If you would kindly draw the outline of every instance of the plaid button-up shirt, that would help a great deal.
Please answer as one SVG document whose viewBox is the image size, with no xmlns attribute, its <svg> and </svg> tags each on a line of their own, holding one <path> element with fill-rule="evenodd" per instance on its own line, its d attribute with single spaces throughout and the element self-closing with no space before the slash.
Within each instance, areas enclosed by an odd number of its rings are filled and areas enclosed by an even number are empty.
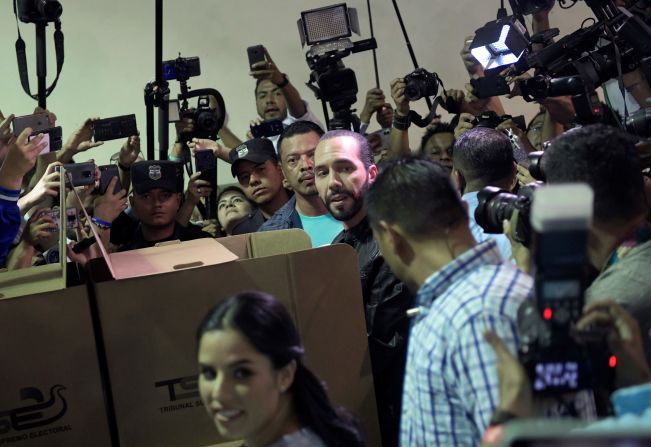
<svg viewBox="0 0 651 447">
<path fill-rule="evenodd" d="M 429 277 L 419 290 L 416 300 L 422 310 L 411 329 L 408 345 L 408 356 L 402 403 L 401 446 L 474 446 L 478 444 L 498 403 L 498 385 L 495 354 L 483 337 L 484 330 L 493 329 L 514 353 L 517 345 L 517 313 L 520 306 L 530 296 L 534 280 L 510 263 L 503 260 L 493 239 L 482 243 L 469 250 Z"/>
</svg>

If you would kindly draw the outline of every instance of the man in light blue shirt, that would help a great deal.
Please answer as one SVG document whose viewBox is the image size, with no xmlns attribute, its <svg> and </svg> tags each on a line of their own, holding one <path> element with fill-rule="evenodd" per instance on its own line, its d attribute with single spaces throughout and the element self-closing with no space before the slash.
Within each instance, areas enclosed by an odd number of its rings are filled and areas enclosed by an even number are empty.
<svg viewBox="0 0 651 447">
<path fill-rule="evenodd" d="M 294 196 L 267 221 L 262 225 L 258 231 L 265 231 L 294 228 L 300 228 L 307 232 L 311 239 L 313 247 L 330 244 L 336 235 L 343 230 L 343 223 L 337 220 L 330 214 L 319 196 L 315 185 L 314 174 L 314 154 L 316 146 L 324 132 L 318 125 L 308 121 L 297 121 L 286 128 L 280 136 L 278 147 L 278 152 L 281 168 L 288 186 L 294 191 Z"/>
<path fill-rule="evenodd" d="M 456 140 L 453 150 L 453 167 L 452 176 L 463 193 L 462 199 L 468 203 L 469 226 L 473 236 L 478 243 L 491 239 L 495 241 L 504 259 L 511 259 L 511 247 L 507 237 L 502 234 L 488 234 L 480 227 L 475 218 L 475 211 L 478 205 L 477 193 L 486 186 L 498 187 L 511 192 L 517 184 L 517 169 L 513 154 L 513 148 L 510 141 L 506 135 L 496 129 L 478 127 L 465 132 Z"/>
<path fill-rule="evenodd" d="M 408 352 L 402 403 L 400 445 L 407 447 L 456 446 L 477 446 L 498 403 L 498 384 L 495 355 L 482 334 L 489 329 L 498 333 L 513 352 L 517 345 L 517 314 L 521 304 L 527 300 L 534 284 L 532 279 L 509 262 L 504 261 L 492 239 L 476 244 L 468 225 L 468 215 L 448 174 L 438 163 L 416 158 L 407 158 L 387 162 L 364 199 L 374 236 L 386 261 L 395 275 L 413 291 L 417 291 L 415 313 L 408 339 Z"/>
</svg>

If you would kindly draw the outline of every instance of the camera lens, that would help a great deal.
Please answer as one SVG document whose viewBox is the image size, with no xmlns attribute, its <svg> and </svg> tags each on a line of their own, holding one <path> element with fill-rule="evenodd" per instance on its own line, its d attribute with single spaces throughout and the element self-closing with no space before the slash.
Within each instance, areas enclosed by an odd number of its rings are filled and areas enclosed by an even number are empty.
<svg viewBox="0 0 651 447">
<path fill-rule="evenodd" d="M 533 178 L 540 181 L 545 181 L 545 177 L 544 173 L 542 169 L 541 162 L 542 156 L 544 152 L 542 151 L 538 151 L 536 152 L 532 152 L 527 155 L 530 161 L 529 170 L 530 173 Z"/>
<path fill-rule="evenodd" d="M 636 112 L 627 118 L 625 124 L 626 129 L 628 132 L 638 136 L 647 137 L 651 136 L 651 108 L 647 108 Z"/>
<path fill-rule="evenodd" d="M 475 220 L 487 234 L 499 234 L 503 232 L 502 221 L 510 219 L 519 197 L 499 188 L 493 187 L 486 187 L 478 193 L 478 205 L 475 211 Z"/>
<path fill-rule="evenodd" d="M 421 92 L 420 86 L 420 82 L 414 80 L 413 83 L 409 84 L 405 87 L 404 96 L 409 101 L 415 101 L 425 96 Z"/>
</svg>

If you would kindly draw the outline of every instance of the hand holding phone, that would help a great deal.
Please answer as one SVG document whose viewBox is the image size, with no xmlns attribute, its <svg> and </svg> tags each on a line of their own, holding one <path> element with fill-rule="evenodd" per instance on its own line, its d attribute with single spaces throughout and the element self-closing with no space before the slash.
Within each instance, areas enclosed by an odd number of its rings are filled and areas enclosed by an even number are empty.
<svg viewBox="0 0 651 447">
<path fill-rule="evenodd" d="M 254 64 L 265 61 L 265 51 L 263 46 L 259 44 L 259 45 L 252 46 L 247 48 L 247 52 L 249 63 L 249 67 L 252 68 Z"/>
</svg>

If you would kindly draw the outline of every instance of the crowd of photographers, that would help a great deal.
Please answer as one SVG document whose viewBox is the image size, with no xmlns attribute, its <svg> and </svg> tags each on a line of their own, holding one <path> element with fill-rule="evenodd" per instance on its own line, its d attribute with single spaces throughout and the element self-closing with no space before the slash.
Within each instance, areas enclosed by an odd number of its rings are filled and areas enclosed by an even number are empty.
<svg viewBox="0 0 651 447">
<path fill-rule="evenodd" d="M 109 166 L 96 166 L 86 153 L 103 144 L 96 131 L 100 119 L 89 118 L 55 151 L 42 153 L 55 140 L 28 127 L 17 133 L 14 115 L 0 116 L 0 264 L 10 270 L 57 262 L 63 257 L 82 265 L 101 255 L 100 244 L 109 252 L 138 249 L 173 240 L 187 240 L 293 228 L 305 229 L 315 247 L 335 243 L 350 244 L 357 252 L 373 374 L 383 445 L 475 445 L 494 442 L 503 424 L 517 418 L 571 413 L 590 418 L 612 415 L 612 407 L 602 394 L 651 382 L 651 250 L 649 146 L 645 139 L 615 127 L 611 121 L 577 127 L 572 103 L 566 96 L 540 99 L 540 111 L 527 122 L 507 115 L 498 97 L 479 98 L 472 82 L 462 90 L 446 89 L 443 100 L 453 118 L 450 123 L 434 117 L 420 142 L 409 141 L 410 103 L 418 74 L 393 80 L 389 87 L 391 102 L 380 88 L 369 89 L 361 107 L 359 132 L 326 129 L 265 49 L 263 60 L 251 65 L 257 116 L 244 140 L 222 125 L 217 139 L 197 131 L 196 115 L 186 114 L 178 119 L 176 139 L 166 160 L 143 160 L 138 133 L 127 137 Z M 536 267 L 544 247 L 534 241 L 529 212 L 536 188 L 544 182 L 550 185 L 587 184 L 594 193 L 593 217 L 586 236 L 586 261 L 581 297 L 585 304 L 568 327 L 572 334 L 600 329 L 613 379 L 592 363 L 592 382 L 581 376 L 572 397 L 561 410 L 540 399 L 528 367 L 513 355 L 522 345 L 521 313 L 531 305 L 539 276 Z M 215 158 L 230 164 L 234 184 L 218 189 L 215 180 L 199 169 L 184 182 L 186 161 L 209 154 L 215 169 Z M 629 87 L 628 107 L 617 105 L 617 88 L 608 93 L 611 117 L 619 111 L 651 107 L 651 90 L 644 78 L 636 77 Z M 460 53 L 471 80 L 481 79 L 485 72 L 469 51 L 469 38 Z M 549 29 L 548 9 L 533 14 L 534 32 Z M 38 108 L 33 112 L 56 127 L 56 114 Z M 576 409 L 579 390 L 593 392 L 582 409 Z M 59 236 L 66 237 L 66 253 L 59 253 Z M 60 207 L 61 184 L 66 183 L 65 206 Z M 208 96 L 205 106 L 216 110 L 216 97 Z M 374 114 L 381 129 L 368 133 Z M 275 121 L 282 124 L 277 132 L 266 133 Z M 60 228 L 62 213 L 68 218 L 66 228 Z"/>
</svg>

